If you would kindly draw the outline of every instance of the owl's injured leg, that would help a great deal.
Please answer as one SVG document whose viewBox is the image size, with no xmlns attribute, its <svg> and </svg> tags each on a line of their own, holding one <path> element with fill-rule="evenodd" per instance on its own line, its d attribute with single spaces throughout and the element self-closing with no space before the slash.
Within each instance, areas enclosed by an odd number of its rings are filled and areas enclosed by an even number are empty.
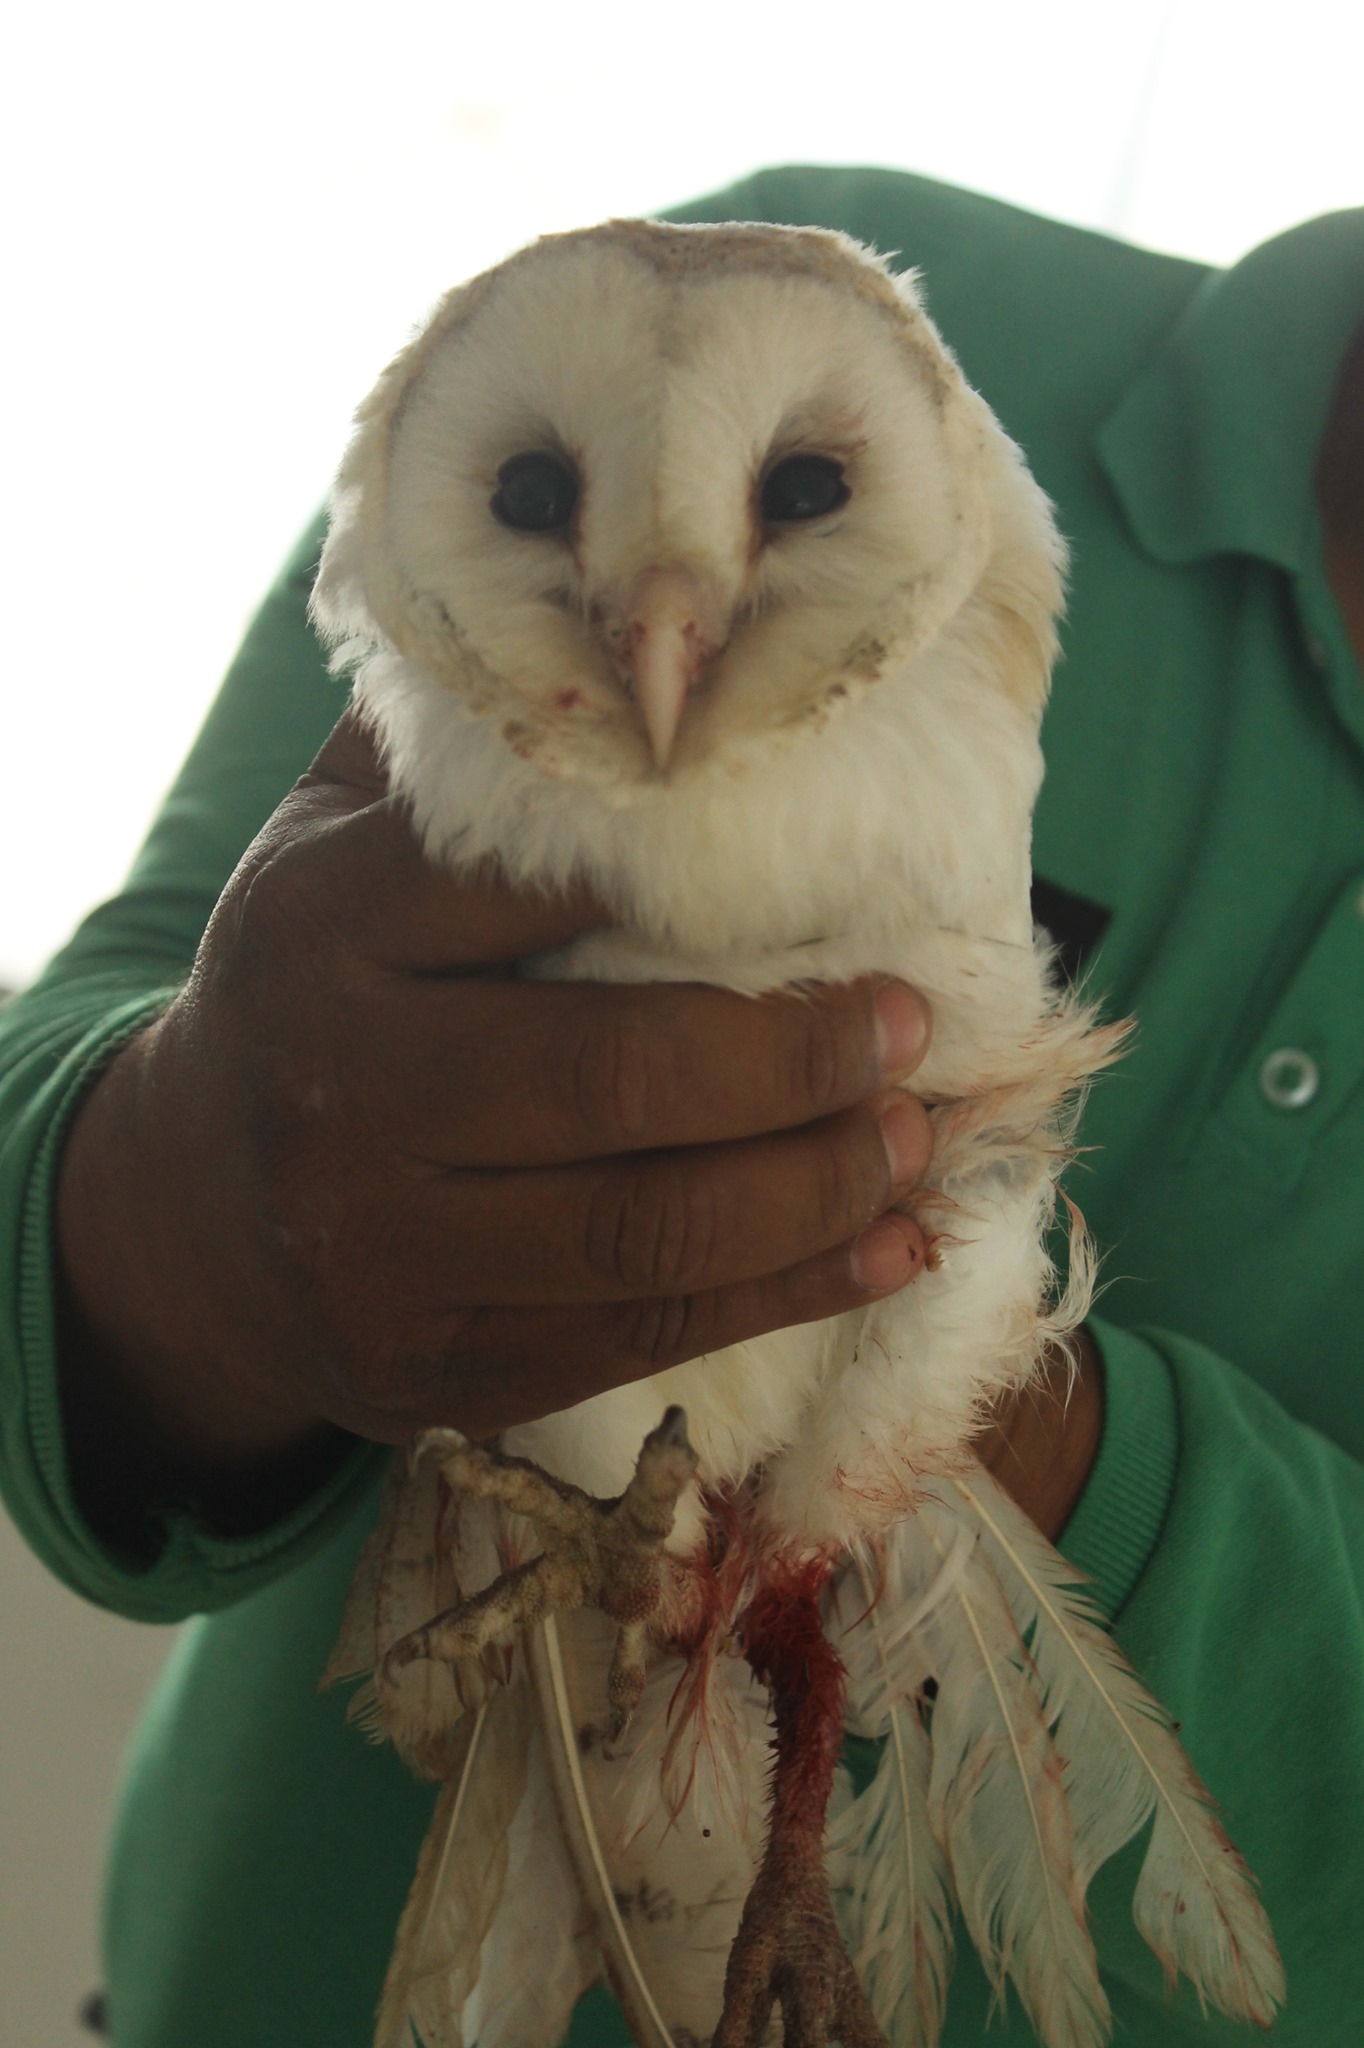
<svg viewBox="0 0 1364 2048">
<path fill-rule="evenodd" d="M 532 1522 L 544 1548 L 540 1556 L 506 1572 L 479 1593 L 440 1614 L 390 1647 L 384 1662 L 390 1675 L 421 1657 L 450 1663 L 478 1654 L 493 1638 L 550 1614 L 595 1605 L 619 1625 L 608 1681 L 609 1741 L 622 1737 L 644 1687 L 648 1624 L 660 1603 L 662 1547 L 673 1526 L 677 1501 L 695 1474 L 698 1459 L 687 1437 L 685 1412 L 673 1406 L 644 1441 L 631 1482 L 620 1497 L 601 1501 L 526 1460 L 470 1445 L 454 1431 L 431 1433 L 449 1444 L 440 1469 L 455 1492 L 498 1500 Z"/>
<path fill-rule="evenodd" d="M 845 1679 L 842 1663 L 825 1636 L 818 1598 L 829 1567 L 817 1562 L 770 1581 L 750 1606 L 744 1624 L 747 1655 L 757 1675 L 771 1687 L 776 1731 L 769 1832 L 763 1860 L 749 1894 L 727 1964 L 723 2011 L 711 2048 L 761 2048 L 775 2003 L 781 2007 L 784 2048 L 887 2048 L 836 1923 L 822 1858 L 826 1816 L 842 1740 Z"/>
</svg>

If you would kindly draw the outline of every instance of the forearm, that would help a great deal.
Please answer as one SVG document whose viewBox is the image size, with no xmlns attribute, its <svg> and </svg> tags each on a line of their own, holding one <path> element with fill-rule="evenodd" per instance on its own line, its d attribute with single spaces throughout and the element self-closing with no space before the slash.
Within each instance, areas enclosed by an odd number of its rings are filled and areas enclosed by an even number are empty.
<svg viewBox="0 0 1364 2048">
<path fill-rule="evenodd" d="M 197 1492 L 180 1464 L 172 1481 L 154 1443 L 160 1442 L 116 1368 L 72 1322 L 56 1259 L 57 1186 L 64 1144 L 98 1075 L 170 1000 L 163 959 L 141 957 L 129 946 L 119 972 L 49 978 L 0 1013 L 0 1249 L 7 1277 L 0 1294 L 0 1488 L 14 1520 L 44 1563 L 81 1595 L 145 1621 L 170 1620 L 244 1596 L 311 1552 L 344 1517 L 365 1453 L 319 1484 L 271 1533 L 236 1542 L 231 1521 L 189 1504 Z M 115 1170 L 113 1207 L 123 1204 L 122 1176 Z M 258 1495 L 247 1519 L 270 1505 Z"/>
<path fill-rule="evenodd" d="M 339 1462 L 352 1440 L 318 1420 L 298 1419 L 267 1403 L 248 1376 L 236 1370 L 212 1316 L 187 1317 L 177 1309 L 184 1254 L 168 1221 L 184 1213 L 190 1192 L 176 1187 L 170 1166 L 147 1156 L 156 1124 L 138 1116 L 138 1098 L 150 1081 L 144 1036 L 121 1052 L 78 1114 L 64 1151 L 58 1186 L 54 1248 L 59 1392 L 72 1488 L 87 1520 L 103 1541 L 133 1556 L 152 1557 L 163 1535 L 156 1517 L 172 1504 L 198 1511 L 208 1525 L 231 1537 L 266 1527 L 311 1493 Z"/>
<path fill-rule="evenodd" d="M 990 1424 L 976 1442 L 979 1459 L 1050 1540 L 1057 1542 L 1078 1505 L 1098 1455 L 1103 1431 L 1103 1373 L 1096 1346 L 1083 1325 L 1072 1337 L 1073 1358 L 1054 1347 L 1036 1379 L 1021 1392 L 1006 1397 L 997 1405 Z"/>
<path fill-rule="evenodd" d="M 265 1380 L 245 1368 L 250 1330 L 229 1324 L 217 1304 L 239 1292 L 229 1270 L 210 1294 L 199 1277 L 206 1237 L 219 1260 L 231 1265 L 231 1236 L 215 1243 L 212 1227 L 215 1175 L 230 1168 L 230 1155 L 213 1146 L 210 1132 L 185 1130 L 194 1106 L 148 1100 L 174 1088 L 173 1009 L 120 1051 L 81 1106 L 63 1148 L 57 1191 L 54 1245 L 60 1399 L 72 1485 L 83 1512 L 101 1538 L 135 1555 L 153 1553 L 160 1534 L 148 1517 L 170 1502 L 193 1507 L 226 1536 L 266 1526 L 314 1489 L 343 1456 L 352 1439 L 267 1393 Z M 178 1145 L 163 1143 L 167 1128 L 177 1131 Z"/>
<path fill-rule="evenodd" d="M 159 1560 L 148 1563 L 146 1512 L 113 1511 L 103 1491 L 114 1475 L 162 1473 L 161 1431 L 139 1407 L 135 1379 L 148 1357 L 139 1352 L 131 1368 L 82 1310 L 87 1265 L 123 1257 L 112 1242 L 76 1255 L 83 1279 L 68 1287 L 58 1255 L 58 1180 L 68 1147 L 122 1049 L 167 1009 L 188 977 L 206 923 L 240 853 L 325 736 L 341 700 L 308 636 L 303 610 L 314 542 L 308 540 L 266 602 L 123 892 L 92 914 L 37 983 L 0 1013 L 0 1253 L 8 1278 L 0 1300 L 0 1484 L 16 1521 L 46 1564 L 85 1596 L 149 1620 L 167 1619 L 247 1593 L 282 1568 L 271 1547 L 258 1541 L 250 1554 L 210 1544 L 206 1526 L 184 1511 L 161 1516 Z M 135 1219 L 125 1175 L 130 1139 L 110 1125 L 115 1151 L 102 1196 L 111 1221 L 133 1236 Z M 282 1535 L 279 1559 L 300 1554 L 329 1527 L 337 1492 L 327 1486 Z M 184 1462 L 161 1498 L 184 1500 Z M 160 1492 L 159 1480 L 138 1492 L 144 1504 Z M 143 1246 L 159 1257 L 154 1227 Z M 212 1334 L 197 1332 L 196 1355 Z"/>
</svg>

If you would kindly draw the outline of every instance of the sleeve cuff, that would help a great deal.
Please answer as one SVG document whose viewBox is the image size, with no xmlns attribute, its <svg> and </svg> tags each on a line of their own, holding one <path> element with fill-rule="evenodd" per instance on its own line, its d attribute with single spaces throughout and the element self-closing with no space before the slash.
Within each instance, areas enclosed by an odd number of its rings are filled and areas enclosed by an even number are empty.
<svg viewBox="0 0 1364 2048">
<path fill-rule="evenodd" d="M 1058 1542 L 1066 1558 L 1091 1581 L 1092 1595 L 1109 1620 L 1116 1619 L 1132 1593 L 1158 1543 L 1172 1499 L 1179 1456 L 1178 1409 L 1171 1371 L 1160 1351 L 1144 1337 L 1096 1319 L 1086 1324 L 1099 1355 L 1104 1377 L 1104 1419 L 1100 1451 L 1080 1499 Z"/>
</svg>

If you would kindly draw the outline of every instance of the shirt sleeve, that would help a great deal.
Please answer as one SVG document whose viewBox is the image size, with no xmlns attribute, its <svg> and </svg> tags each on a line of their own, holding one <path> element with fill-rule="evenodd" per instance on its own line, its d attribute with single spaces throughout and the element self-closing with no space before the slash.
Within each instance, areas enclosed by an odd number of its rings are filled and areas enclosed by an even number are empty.
<svg viewBox="0 0 1364 2048">
<path fill-rule="evenodd" d="M 219 1539 L 188 1509 L 167 1511 L 162 1544 L 153 1562 L 120 1557 L 100 1541 L 85 1524 L 70 1485 L 58 1403 L 52 1202 L 62 1139 L 84 1094 L 118 1049 L 168 1003 L 187 976 L 210 913 L 243 851 L 323 742 L 344 704 L 345 688 L 330 677 L 305 613 L 323 528 L 311 526 L 268 595 L 121 892 L 89 917 L 35 985 L 0 1009 L 0 1347 L 0 1491 L 17 1526 L 40 1558 L 76 1592 L 140 1620 L 167 1621 L 243 1598 L 322 1544 L 344 1516 L 378 1452 L 361 1445 L 317 1494 L 275 1527 L 240 1540 Z"/>
<path fill-rule="evenodd" d="M 1356 1827 L 1364 1802 L 1364 1469 L 1315 1430 L 1297 1421 L 1246 1375 L 1196 1342 L 1160 1329 L 1129 1331 L 1098 1321 L 1091 1325 L 1105 1367 L 1105 1421 L 1101 1452 L 1060 1547 L 1090 1578 L 1128 1657 L 1179 1726 L 1182 1743 L 1222 1812 L 1228 1831 L 1256 1877 L 1285 1962 L 1289 2000 L 1275 2033 L 1295 2042 L 1333 2038 L 1332 2026 L 1364 2004 L 1364 1947 L 1350 1931 L 1364 1926 L 1364 1862 Z M 1135 2038 L 1163 2012 L 1161 2039 L 1221 2041 L 1224 2024 L 1203 2019 L 1187 1986 L 1167 2005 L 1158 1966 L 1135 1933 L 1129 1907 L 1135 1871 L 1130 1852 L 1094 1888 L 1105 1963 L 1122 1985 Z"/>
</svg>

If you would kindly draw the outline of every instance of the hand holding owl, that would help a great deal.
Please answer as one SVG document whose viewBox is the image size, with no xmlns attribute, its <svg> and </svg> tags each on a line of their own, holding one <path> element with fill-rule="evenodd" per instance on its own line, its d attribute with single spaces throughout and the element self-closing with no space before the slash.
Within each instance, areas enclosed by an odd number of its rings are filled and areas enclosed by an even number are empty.
<svg viewBox="0 0 1364 2048">
<path fill-rule="evenodd" d="M 894 1188 L 873 1104 L 885 1080 L 909 1073 L 927 1042 L 926 1007 L 898 986 L 886 997 L 872 984 L 755 1004 L 718 990 L 580 988 L 518 980 L 510 963 L 600 925 L 604 914 L 585 892 L 558 901 L 520 897 L 491 876 L 456 880 L 425 862 L 362 731 L 347 720 L 245 857 L 205 938 L 190 987 L 108 1070 L 72 1130 L 61 1189 L 65 1257 L 106 1385 L 88 1354 L 76 1443 L 90 1446 L 84 1496 L 134 1526 L 147 1493 L 192 1481 L 226 1524 L 265 1519 L 311 1479 L 337 1428 L 392 1443 L 437 1422 L 482 1435 L 724 1341 L 857 1305 L 921 1268 L 923 1235 L 907 1217 L 876 1223 Z M 895 1126 L 905 1179 L 921 1172 L 931 1139 L 919 1104 L 895 1096 Z M 702 1203 L 728 1204 L 734 1219 L 708 1252 L 679 1257 Z M 105 1199 L 113 1159 L 124 1199 Z M 214 1200 L 200 1200 L 210 1158 Z M 669 1228 L 648 1222 L 678 1204 Z"/>
</svg>

